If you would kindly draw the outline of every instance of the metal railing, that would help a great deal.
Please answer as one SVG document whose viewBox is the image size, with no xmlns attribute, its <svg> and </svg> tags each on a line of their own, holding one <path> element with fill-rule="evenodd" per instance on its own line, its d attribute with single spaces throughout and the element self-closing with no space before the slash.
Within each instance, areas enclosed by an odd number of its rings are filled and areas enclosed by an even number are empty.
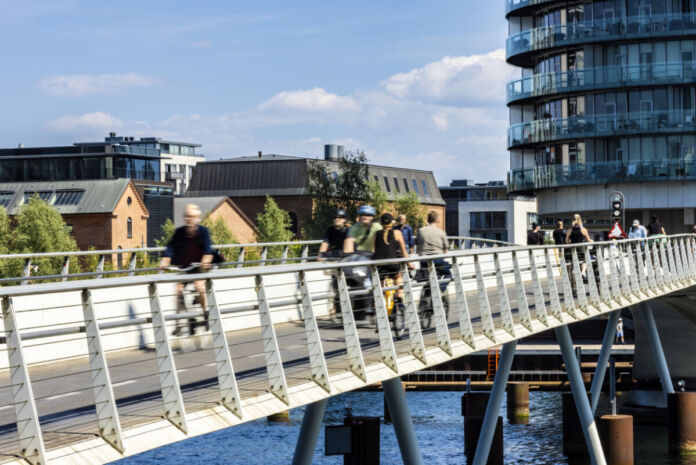
<svg viewBox="0 0 696 465">
<path fill-rule="evenodd" d="M 298 263 L 275 266 L 222 269 L 195 275 L 156 274 L 99 280 L 83 280 L 0 288 L 2 323 L 0 351 L 7 355 L 7 370 L 0 370 L 0 426 L 0 456 L 18 456 L 31 463 L 46 463 L 48 449 L 54 457 L 87 454 L 89 463 L 104 463 L 187 437 L 235 425 L 429 367 L 543 331 L 605 313 L 696 285 L 696 243 L 692 234 L 665 237 L 559 246 L 497 247 L 453 251 L 445 255 L 350 263 Z M 209 348 L 181 354 L 172 349 L 201 335 L 173 332 L 180 321 L 207 317 L 209 328 L 202 332 L 213 340 Z M 190 307 L 181 313 L 176 303 L 172 284 L 204 280 L 207 307 Z M 399 264 L 401 285 L 383 283 L 384 265 Z M 356 265 L 369 268 L 368 282 L 357 286 L 347 281 Z M 413 282 L 408 264 L 424 262 L 427 267 L 425 282 Z M 403 291 L 403 306 L 389 312 L 388 291 Z M 403 315 L 406 331 L 402 339 L 392 334 L 396 314 Z M 357 312 L 369 310 L 374 316 L 371 322 L 357 324 Z M 435 327 L 425 330 L 423 312 L 429 311 Z M 425 288 L 430 289 L 430 306 L 421 308 Z M 442 276 L 442 260 L 451 266 L 451 276 Z M 52 442 L 43 442 L 48 432 Z"/>
<path fill-rule="evenodd" d="M 147 248 L 38 253 L 8 254 L 0 254 L 0 266 L 9 261 L 15 262 L 18 272 L 13 276 L 0 277 L 0 285 L 19 282 L 23 284 L 52 280 L 60 280 L 110 277 L 115 276 L 131 276 L 138 274 L 160 272 L 157 263 L 166 247 L 147 247 Z M 298 262 L 303 263 L 316 260 L 321 240 L 306 240 L 282 242 L 212 245 L 226 257 L 219 267 L 262 266 Z M 451 246 L 463 248 L 512 245 L 505 242 L 479 238 L 461 236 L 449 237 Z M 60 268 L 59 272 L 41 274 L 42 270 L 35 271 L 34 264 L 48 259 L 52 259 L 60 262 L 60 267 L 53 265 L 48 268 Z M 81 267 L 76 271 L 75 262 L 80 262 Z"/>
</svg>

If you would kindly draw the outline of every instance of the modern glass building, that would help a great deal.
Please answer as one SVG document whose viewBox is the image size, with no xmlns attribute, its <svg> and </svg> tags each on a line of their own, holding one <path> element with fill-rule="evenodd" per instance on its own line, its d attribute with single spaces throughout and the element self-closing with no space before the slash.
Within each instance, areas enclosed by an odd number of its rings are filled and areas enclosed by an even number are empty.
<svg viewBox="0 0 696 465">
<path fill-rule="evenodd" d="M 634 217 L 646 223 L 651 215 L 660 216 L 672 232 L 687 230 L 693 225 L 696 200 L 696 0 L 614 0 L 594 1 L 506 0 L 509 35 L 506 46 L 508 63 L 520 68 L 520 77 L 507 84 L 507 99 L 510 115 L 508 146 L 510 153 L 509 191 L 517 193 L 535 193 L 540 217 L 566 218 L 576 212 L 586 214 L 595 225 L 608 221 L 609 195 L 614 191 L 622 191 L 626 198 L 627 220 Z"/>
</svg>

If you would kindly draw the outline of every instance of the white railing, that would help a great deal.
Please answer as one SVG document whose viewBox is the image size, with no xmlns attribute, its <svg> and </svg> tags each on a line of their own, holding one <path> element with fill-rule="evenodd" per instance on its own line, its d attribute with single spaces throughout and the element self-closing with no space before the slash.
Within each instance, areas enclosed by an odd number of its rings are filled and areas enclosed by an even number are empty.
<svg viewBox="0 0 696 465">
<path fill-rule="evenodd" d="M 696 285 L 695 241 L 693 235 L 678 235 L 658 239 L 555 246 L 490 248 L 454 251 L 444 255 L 359 263 L 371 271 L 366 285 L 350 286 L 356 263 L 298 263 L 275 266 L 222 269 L 196 275 L 155 274 L 98 280 L 69 281 L 0 288 L 3 315 L 0 351 L 7 354 L 7 369 L 0 371 L 0 457 L 20 457 L 30 463 L 105 463 L 175 441 L 238 424 L 406 374 L 549 329 L 589 318 Z M 177 314 L 174 284 L 204 280 L 208 307 L 192 306 Z M 386 264 L 398 264 L 402 275 L 403 309 L 388 314 L 389 293 L 398 287 L 380 280 L 379 269 Z M 210 328 L 197 335 L 171 334 L 182 322 L 207 316 Z M 423 283 L 412 279 L 407 264 L 427 265 Z M 191 346 L 205 338 L 212 339 L 207 346 L 193 351 L 177 351 L 176 347 Z M 451 266 L 451 278 L 438 272 L 442 259 Z M 355 318 L 365 309 L 374 316 L 363 324 Z M 402 317 L 406 331 L 395 336 Z M 583 259 L 587 265 L 586 280 L 581 273 Z M 433 328 L 423 327 L 431 318 Z"/>
</svg>

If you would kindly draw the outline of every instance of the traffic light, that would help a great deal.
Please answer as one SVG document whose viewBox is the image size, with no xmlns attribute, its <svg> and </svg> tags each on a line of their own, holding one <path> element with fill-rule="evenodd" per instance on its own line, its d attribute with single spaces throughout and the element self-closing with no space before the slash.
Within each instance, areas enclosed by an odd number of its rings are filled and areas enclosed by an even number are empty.
<svg viewBox="0 0 696 465">
<path fill-rule="evenodd" d="M 622 204 L 621 200 L 616 199 L 611 202 L 611 216 L 613 220 L 619 220 L 621 219 L 623 214 L 622 209 Z"/>
</svg>

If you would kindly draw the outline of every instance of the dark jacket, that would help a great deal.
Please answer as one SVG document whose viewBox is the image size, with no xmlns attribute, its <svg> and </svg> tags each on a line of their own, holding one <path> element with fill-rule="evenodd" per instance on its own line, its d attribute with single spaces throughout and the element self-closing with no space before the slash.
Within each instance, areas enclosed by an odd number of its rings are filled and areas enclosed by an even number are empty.
<svg viewBox="0 0 696 465">
<path fill-rule="evenodd" d="M 414 247 L 414 240 L 413 229 L 409 225 L 405 224 L 404 225 L 393 228 L 401 231 L 407 250 L 408 251 Z"/>
<path fill-rule="evenodd" d="M 181 264 L 179 260 L 186 241 L 186 227 L 183 226 L 176 229 L 173 236 L 166 249 L 163 255 L 172 259 L 172 264 L 177 265 Z M 194 238 L 198 243 L 203 255 L 215 255 L 215 251 L 212 247 L 212 243 L 209 229 L 199 224 L 197 233 Z"/>
</svg>

